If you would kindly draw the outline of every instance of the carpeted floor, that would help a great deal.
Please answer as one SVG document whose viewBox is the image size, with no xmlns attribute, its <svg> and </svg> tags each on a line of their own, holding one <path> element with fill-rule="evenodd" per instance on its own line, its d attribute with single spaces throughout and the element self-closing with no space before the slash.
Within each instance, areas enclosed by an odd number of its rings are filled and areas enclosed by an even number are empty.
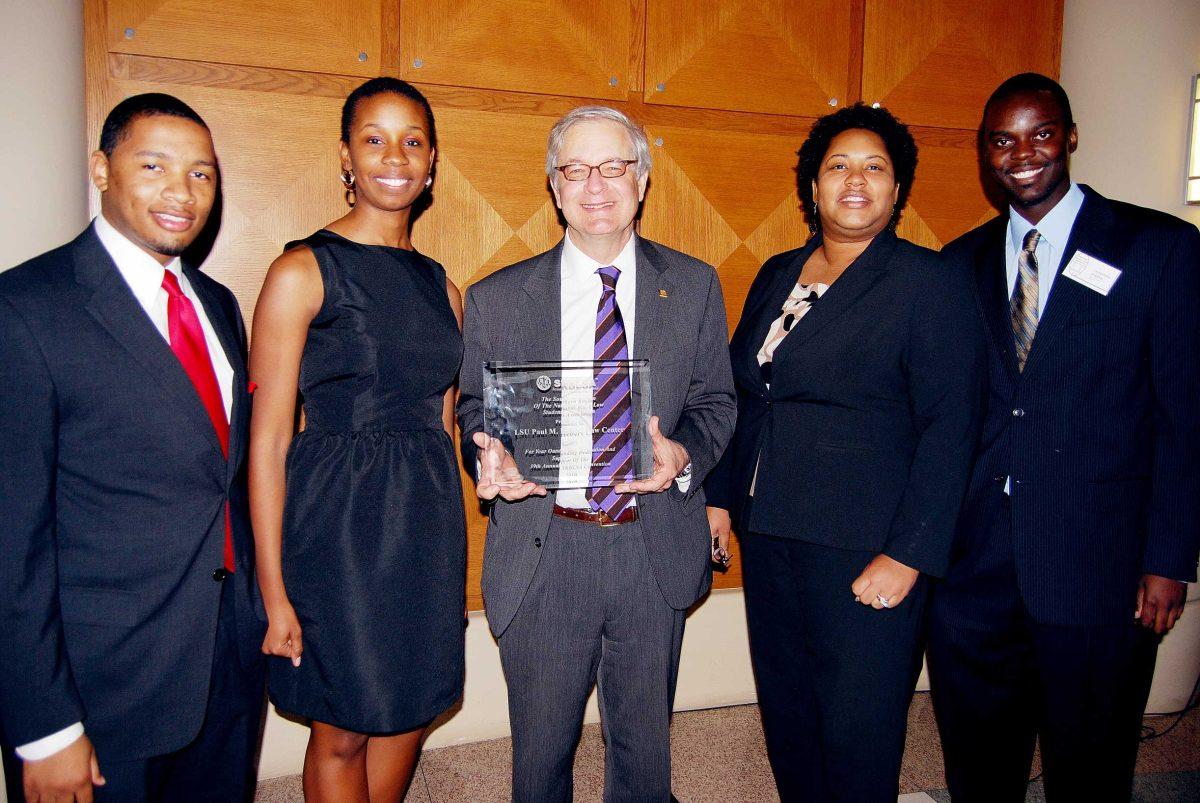
<svg viewBox="0 0 1200 803">
<path fill-rule="evenodd" d="M 757 709 L 753 705 L 677 713 L 672 726 L 673 787 L 681 803 L 777 802 L 766 754 Z M 510 740 L 502 739 L 428 751 L 423 756 L 406 803 L 505 803 L 509 800 Z M 1200 803 L 1200 710 L 1193 710 L 1167 734 L 1145 741 L 1139 754 L 1136 799 L 1140 803 Z M 901 785 L 905 803 L 950 800 L 945 793 L 941 751 L 928 694 L 918 693 L 912 704 Z M 589 803 L 601 801 L 603 781 L 603 745 L 599 725 L 585 727 L 575 764 L 575 801 Z M 260 782 L 256 803 L 289 803 L 303 800 L 299 776 Z M 1175 721 L 1175 717 L 1147 717 L 1146 727 L 1160 733 Z M 1027 802 L 1042 801 L 1040 783 L 1031 783 Z"/>
</svg>

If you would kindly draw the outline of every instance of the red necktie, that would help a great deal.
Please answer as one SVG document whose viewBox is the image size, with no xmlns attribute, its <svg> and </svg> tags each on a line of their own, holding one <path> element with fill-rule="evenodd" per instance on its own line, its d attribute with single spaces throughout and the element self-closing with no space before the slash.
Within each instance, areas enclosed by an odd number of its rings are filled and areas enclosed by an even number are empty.
<svg viewBox="0 0 1200 803">
<path fill-rule="evenodd" d="M 168 294 L 168 329 L 171 348 L 185 370 L 206 410 L 219 440 L 224 455 L 228 460 L 229 426 L 221 394 L 202 328 L 193 303 L 183 293 L 176 275 L 169 269 L 164 271 L 162 287 Z M 228 502 L 225 508 L 225 533 L 224 566 L 231 573 L 235 568 Z"/>
</svg>

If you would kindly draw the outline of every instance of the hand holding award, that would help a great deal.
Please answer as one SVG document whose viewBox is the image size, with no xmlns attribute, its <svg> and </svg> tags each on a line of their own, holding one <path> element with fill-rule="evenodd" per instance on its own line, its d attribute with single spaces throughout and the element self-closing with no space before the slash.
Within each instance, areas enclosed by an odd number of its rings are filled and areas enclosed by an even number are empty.
<svg viewBox="0 0 1200 803">
<path fill-rule="evenodd" d="M 530 362 L 487 362 L 484 366 L 484 439 L 477 433 L 474 441 L 486 450 L 481 457 L 480 496 L 510 498 L 509 488 L 516 488 L 514 499 L 529 495 L 518 490 L 526 481 L 544 494 L 546 489 L 595 488 L 645 480 L 654 474 L 656 445 L 649 429 L 650 389 L 648 360 L 623 360 Z M 675 460 L 665 456 L 664 462 L 674 465 Z M 485 455 L 492 465 L 482 465 Z"/>
<path fill-rule="evenodd" d="M 546 496 L 546 488 L 524 479 L 511 455 L 500 440 L 482 432 L 476 432 L 472 438 L 479 449 L 479 480 L 477 484 L 477 494 L 481 499 L 490 500 L 499 496 L 507 501 L 516 501 L 532 495 Z"/>
</svg>

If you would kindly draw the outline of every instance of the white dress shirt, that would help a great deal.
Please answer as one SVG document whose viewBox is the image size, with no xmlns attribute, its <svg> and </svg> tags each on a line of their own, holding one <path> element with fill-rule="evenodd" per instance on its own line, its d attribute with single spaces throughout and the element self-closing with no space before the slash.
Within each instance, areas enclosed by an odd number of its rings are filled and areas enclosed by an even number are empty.
<svg viewBox="0 0 1200 803">
<path fill-rule="evenodd" d="M 227 419 L 231 416 L 233 368 L 208 318 L 203 305 L 182 271 L 179 258 L 175 258 L 165 267 L 114 228 L 101 214 L 94 221 L 96 234 L 136 299 L 157 330 L 169 344 L 167 305 L 168 296 L 162 285 L 165 269 L 175 273 L 185 296 L 191 300 L 200 322 L 221 393 Z M 74 723 L 66 728 L 30 743 L 14 748 L 19 757 L 26 761 L 37 761 L 48 757 L 68 747 L 84 734 L 83 723 Z"/>
<path fill-rule="evenodd" d="M 233 368 L 207 316 L 204 306 L 182 270 L 181 262 L 178 257 L 172 260 L 165 267 L 119 232 L 100 215 L 95 220 L 96 233 L 140 305 L 164 339 L 169 343 L 168 316 L 168 293 L 161 287 L 165 270 L 170 270 L 178 279 L 183 292 L 195 307 L 204 335 L 206 344 L 223 400 L 227 421 L 231 415 Z"/>
<path fill-rule="evenodd" d="M 604 285 L 597 271 L 610 265 L 621 271 L 616 286 L 616 303 L 621 312 L 629 354 L 634 354 L 636 287 L 636 235 L 632 236 L 612 263 L 602 264 L 583 253 L 572 241 L 569 229 L 563 241 L 560 277 L 561 359 L 565 361 L 590 361 L 594 359 L 596 316 Z M 562 443 L 562 461 L 564 468 L 560 469 L 560 485 L 578 485 L 581 478 L 573 476 L 568 466 L 590 464 L 592 451 L 591 422 L 571 422 L 564 420 Z M 564 507 L 590 509 L 584 487 L 569 488 L 565 487 L 556 492 L 556 503 Z M 582 405 L 570 398 L 571 390 L 564 390 L 563 409 L 591 409 L 590 388 L 582 388 L 577 392 L 583 394 Z"/>
</svg>

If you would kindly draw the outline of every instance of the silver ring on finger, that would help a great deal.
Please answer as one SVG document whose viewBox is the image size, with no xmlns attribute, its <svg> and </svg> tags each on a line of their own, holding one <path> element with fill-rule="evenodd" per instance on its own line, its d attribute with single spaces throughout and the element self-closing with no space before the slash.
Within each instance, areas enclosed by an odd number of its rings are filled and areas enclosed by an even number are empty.
<svg viewBox="0 0 1200 803">
<path fill-rule="evenodd" d="M 891 607 L 890 598 L 886 598 L 881 594 L 877 594 L 876 599 L 882 607 L 886 609 Z"/>
</svg>

